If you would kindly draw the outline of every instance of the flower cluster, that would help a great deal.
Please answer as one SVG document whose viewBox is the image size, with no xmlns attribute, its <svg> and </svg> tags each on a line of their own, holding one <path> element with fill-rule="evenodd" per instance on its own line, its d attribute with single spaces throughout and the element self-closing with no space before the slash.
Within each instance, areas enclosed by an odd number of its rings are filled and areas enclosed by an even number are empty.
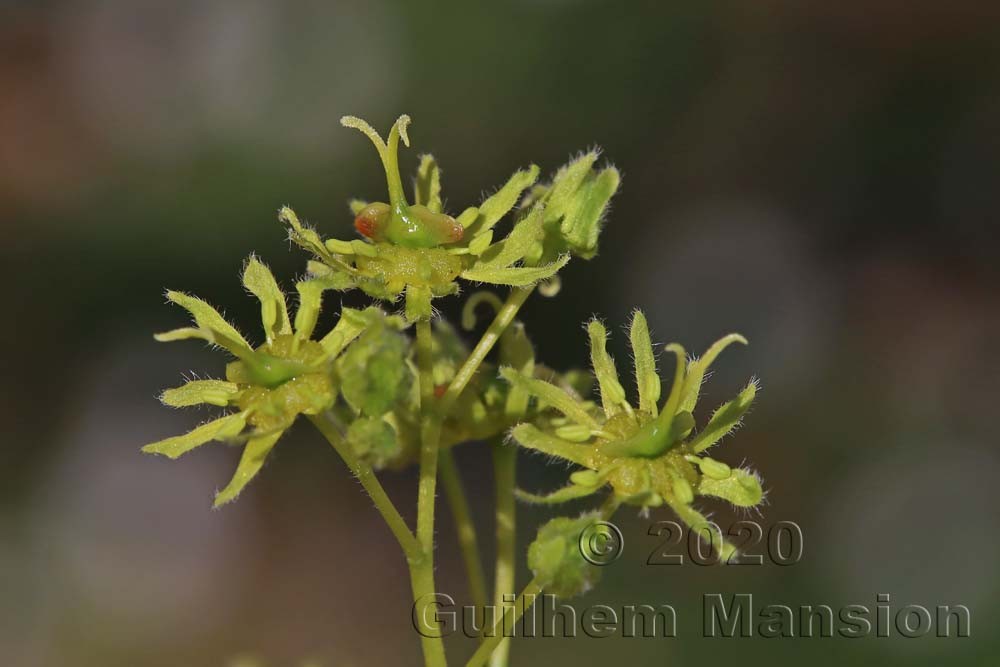
<svg viewBox="0 0 1000 667">
<path fill-rule="evenodd" d="M 698 431 L 693 415 L 707 370 L 724 349 L 735 342 L 746 344 L 744 337 L 732 333 L 713 344 L 702 357 L 689 360 L 680 344 L 666 345 L 666 350 L 676 356 L 675 373 L 668 397 L 660 407 L 661 382 L 657 373 L 655 356 L 645 316 L 637 310 L 631 324 L 630 338 L 634 358 L 638 405 L 628 402 L 614 363 L 606 349 L 606 328 L 596 319 L 588 324 L 592 366 L 599 387 L 600 405 L 558 386 L 505 367 L 500 373 L 509 383 L 530 393 L 541 404 L 557 411 L 562 416 L 549 420 L 546 429 L 527 421 L 511 429 L 512 438 L 521 446 L 577 465 L 580 469 L 572 473 L 567 486 L 544 496 L 518 491 L 521 500 L 549 505 L 587 496 L 609 487 L 614 505 L 633 505 L 646 509 L 667 505 L 687 524 L 696 529 L 708 521 L 693 505 L 698 496 L 719 497 L 739 507 L 754 507 L 764 499 L 759 475 L 752 470 L 730 466 L 707 455 L 706 451 L 738 426 L 755 398 L 758 386 L 754 378 L 730 401 L 719 407 Z M 733 546 L 723 542 L 720 556 L 726 561 L 735 554 Z M 574 567 L 585 568 L 581 558 L 576 558 Z"/>
<path fill-rule="evenodd" d="M 332 406 L 337 391 L 328 368 L 354 338 L 384 316 L 377 310 L 357 311 L 344 308 L 337 325 L 319 340 L 313 339 L 324 291 L 331 285 L 322 279 L 301 280 L 296 286 L 301 302 L 292 322 L 284 296 L 270 270 L 254 256 L 247 261 L 243 274 L 243 285 L 259 299 L 265 341 L 255 348 L 209 304 L 198 298 L 176 291 L 167 292 L 168 300 L 188 310 L 196 325 L 155 335 L 162 342 L 193 338 L 203 340 L 226 350 L 237 359 L 226 366 L 226 380 L 193 380 L 180 387 L 164 391 L 161 401 L 174 408 L 205 404 L 224 407 L 235 411 L 198 427 L 187 434 L 168 438 L 145 446 L 143 451 L 175 458 L 209 441 L 218 440 L 244 444 L 243 455 L 229 484 L 215 496 L 216 506 L 233 500 L 262 467 L 268 454 L 299 414 L 316 415 Z"/>
<path fill-rule="evenodd" d="M 609 491 L 601 510 L 548 521 L 528 550 L 528 565 L 536 577 L 525 591 L 545 589 L 565 598 L 592 586 L 598 572 L 581 558 L 579 538 L 591 523 L 629 505 L 644 511 L 666 505 L 693 528 L 708 521 L 694 505 L 699 496 L 720 498 L 740 507 L 758 506 L 764 496 L 758 474 L 708 456 L 708 450 L 739 425 L 757 393 L 754 380 L 698 427 L 694 416 L 706 371 L 727 346 L 747 341 L 735 333 L 720 339 L 699 358 L 688 359 L 681 345 L 665 346 L 677 358 L 672 383 L 664 401 L 646 318 L 637 310 L 630 327 L 638 402 L 630 403 L 606 346 L 607 331 L 599 321 L 589 322 L 592 372 L 557 372 L 536 361 L 534 346 L 516 313 L 537 286 L 546 297 L 559 292 L 558 271 L 573 258 L 593 259 L 611 199 L 621 180 L 614 166 L 597 167 L 598 151 L 580 154 L 542 183 L 536 165 L 517 171 L 489 197 L 453 216 L 445 210 L 440 169 L 432 155 L 421 156 L 410 201 L 405 193 L 399 165 L 400 143 L 409 146 L 409 116 L 401 116 L 392 126 L 385 139 L 363 120 L 347 116 L 340 123 L 362 133 L 374 144 L 386 176 L 388 202 L 353 201 L 350 205 L 359 239 L 325 238 L 286 206 L 278 213 L 292 241 L 310 253 L 304 278 L 294 284 L 298 306 L 293 316 L 276 278 L 255 255 L 244 264 L 243 285 L 259 300 L 263 339 L 255 346 L 206 301 L 174 290 L 166 298 L 190 312 L 194 325 L 155 335 L 158 341 L 201 339 L 231 355 L 223 379 L 196 379 L 162 393 L 161 402 L 173 407 L 209 405 L 225 412 L 185 434 L 145 445 L 143 451 L 175 458 L 213 440 L 243 446 L 233 479 L 215 497 L 216 507 L 234 500 L 262 468 L 281 436 L 303 415 L 312 422 L 357 477 L 406 555 L 416 599 L 434 594 L 434 502 L 438 475 L 453 507 L 474 597 L 486 598 L 475 535 L 450 447 L 466 442 L 491 441 L 497 475 L 497 598 L 512 592 L 514 573 L 514 500 L 550 505 Z M 566 487 L 545 495 L 515 490 L 516 449 L 504 440 L 577 466 Z M 475 291 L 466 299 L 461 328 L 472 331 L 480 307 L 489 306 L 495 315 L 476 345 L 468 345 L 462 332 L 434 316 L 433 299 L 459 293 L 462 283 L 511 287 L 505 301 L 490 291 Z M 378 470 L 403 468 L 419 460 L 416 531 L 412 531 L 379 482 Z M 325 292 L 357 289 L 384 305 L 403 300 L 402 313 L 341 307 L 335 326 L 317 336 Z M 444 665 L 444 647 L 425 636 L 422 643 L 428 665 Z M 480 664 L 497 638 L 484 639 L 471 664 Z M 723 543 L 720 554 L 727 560 L 735 550 Z M 599 401 L 587 398 L 596 385 Z"/>
<path fill-rule="evenodd" d="M 174 290 L 166 298 L 190 311 L 196 325 L 157 335 L 159 341 L 199 338 L 227 351 L 235 358 L 226 368 L 225 380 L 195 380 L 163 393 L 160 400 L 174 408 L 204 404 L 227 408 L 227 413 L 187 433 L 147 445 L 142 450 L 175 458 L 211 440 L 243 444 L 243 455 L 229 484 L 215 495 L 217 506 L 235 499 L 263 465 L 269 452 L 299 415 L 322 415 L 333 422 L 357 457 L 376 469 L 401 467 L 414 462 L 419 445 L 421 409 L 413 338 L 405 333 L 411 322 L 431 317 L 431 298 L 458 293 L 458 280 L 523 287 L 552 278 L 573 255 L 592 258 L 608 203 L 620 180 L 614 167 L 595 169 L 598 152 L 585 153 L 560 170 L 549 185 L 538 184 L 538 166 L 518 171 L 488 199 L 453 218 L 443 211 L 440 170 L 432 155 L 423 155 L 417 171 L 413 205 L 405 198 L 398 163 L 399 142 L 409 145 L 409 117 L 400 116 L 385 141 L 361 119 L 345 116 L 341 124 L 362 131 L 374 144 L 386 173 L 389 203 L 351 202 L 359 240 L 323 239 L 285 206 L 279 213 L 293 241 L 315 256 L 307 265 L 307 278 L 296 283 L 299 305 L 292 322 L 284 294 L 268 268 L 254 256 L 246 262 L 243 285 L 260 300 L 264 342 L 255 348 L 207 302 Z M 499 435 L 526 414 L 527 396 L 498 379 L 496 366 L 483 363 L 444 420 L 442 446 Z M 342 307 L 338 324 L 322 338 L 313 339 L 325 291 L 357 289 L 389 303 L 406 294 L 405 318 L 387 314 L 373 306 L 361 311 Z M 447 387 L 470 350 L 447 322 L 436 321 L 433 328 L 433 377 L 438 388 Z M 535 359 L 522 327 L 516 323 L 501 335 L 501 363 L 530 373 Z M 515 222 L 506 237 L 493 240 L 499 222 L 514 211 Z M 469 299 L 467 321 L 477 304 L 497 297 L 484 291 Z M 511 409 L 519 401 L 526 409 Z"/>
<path fill-rule="evenodd" d="M 352 240 L 322 239 L 316 231 L 303 225 L 291 209 L 283 208 L 279 217 L 288 225 L 291 240 L 315 255 L 321 266 L 312 265 L 319 273 L 337 280 L 344 288 L 356 286 L 378 300 L 393 301 L 405 293 L 407 319 L 430 319 L 432 298 L 458 293 L 458 279 L 478 283 L 524 287 L 553 277 L 574 255 L 589 258 L 595 255 L 600 228 L 609 201 L 618 188 L 620 177 L 614 166 L 596 170 L 597 151 L 588 152 L 562 168 L 548 185 L 536 184 L 540 169 L 534 165 L 518 171 L 498 190 L 479 205 L 467 208 L 454 218 L 443 212 L 440 169 L 431 154 L 422 156 L 415 181 L 414 205 L 407 202 L 398 165 L 399 140 L 408 146 L 409 117 L 404 115 L 393 124 L 386 142 L 363 120 L 344 116 L 341 124 L 359 130 L 372 141 L 382 162 L 387 178 L 389 203 L 352 201 L 356 230 L 365 238 Z M 516 219 L 510 232 L 502 238 L 495 238 L 498 223 L 514 210 Z"/>
</svg>

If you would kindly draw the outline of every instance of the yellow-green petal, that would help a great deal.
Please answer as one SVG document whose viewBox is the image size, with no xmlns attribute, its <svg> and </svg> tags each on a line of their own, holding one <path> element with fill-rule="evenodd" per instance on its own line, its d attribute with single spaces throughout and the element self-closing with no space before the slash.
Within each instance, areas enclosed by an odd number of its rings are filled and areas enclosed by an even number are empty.
<svg viewBox="0 0 1000 667">
<path fill-rule="evenodd" d="M 159 342 L 170 342 L 179 340 L 194 339 L 200 339 L 209 342 L 214 342 L 210 333 L 202 329 L 191 327 L 185 327 L 154 334 L 154 339 Z"/>
<path fill-rule="evenodd" d="M 193 380 L 182 386 L 164 391 L 160 398 L 164 404 L 174 407 L 185 407 L 203 404 L 208 404 L 225 407 L 241 393 L 237 384 L 221 380 Z"/>
<path fill-rule="evenodd" d="M 295 336 L 301 340 L 307 340 L 311 338 L 321 310 L 323 292 L 329 290 L 341 290 L 348 289 L 351 283 L 350 278 L 343 274 L 332 272 L 325 276 L 301 281 L 296 284 L 296 289 L 299 295 L 299 304 L 295 318 Z"/>
<path fill-rule="evenodd" d="M 595 175 L 590 173 L 566 209 L 560 227 L 567 244 L 581 257 L 589 259 L 596 254 L 602 219 L 609 201 L 616 192 L 620 183 L 620 174 L 615 168 L 609 167 Z"/>
<path fill-rule="evenodd" d="M 710 346 L 703 356 L 693 360 L 689 363 L 681 402 L 681 409 L 694 412 L 700 392 L 700 388 L 706 372 L 710 366 L 724 349 L 735 342 L 745 345 L 749 343 L 742 335 L 733 333 L 723 337 Z"/>
<path fill-rule="evenodd" d="M 217 310 L 203 300 L 178 291 L 168 291 L 166 297 L 172 302 L 181 306 L 190 312 L 206 340 L 225 348 L 237 356 L 253 351 L 251 347 L 240 333 L 221 316 Z"/>
<path fill-rule="evenodd" d="M 536 206 L 523 218 L 516 222 L 510 233 L 502 240 L 495 243 L 484 250 L 472 269 L 479 270 L 488 268 L 495 269 L 510 267 L 523 260 L 529 264 L 541 257 L 542 246 L 545 236 L 543 222 L 544 206 Z"/>
<path fill-rule="evenodd" d="M 279 210 L 279 220 L 289 226 L 289 240 L 322 259 L 325 263 L 338 270 L 348 274 L 354 273 L 354 269 L 337 256 L 330 253 L 318 233 L 313 229 L 302 224 L 293 210 L 286 206 Z"/>
<path fill-rule="evenodd" d="M 547 434 L 530 424 L 525 423 L 519 425 L 512 429 L 511 434 L 515 441 L 525 448 L 535 450 L 550 456 L 558 457 L 585 467 L 589 465 L 588 446 L 566 441 Z"/>
<path fill-rule="evenodd" d="M 514 491 L 516 497 L 523 502 L 531 504 L 557 504 L 584 497 L 592 494 L 598 490 L 602 484 L 590 485 L 581 485 L 572 483 L 564 487 L 548 494 L 534 494 L 518 488 Z"/>
<path fill-rule="evenodd" d="M 493 230 L 489 230 L 477 235 L 468 243 L 467 252 L 475 256 L 481 256 L 491 244 L 493 239 Z"/>
<path fill-rule="evenodd" d="M 763 497 L 763 491 L 758 476 L 751 471 L 740 469 L 734 469 L 729 476 L 723 479 L 717 479 L 706 476 L 702 477 L 698 487 L 698 494 L 722 498 L 739 507 L 752 507 L 760 503 Z"/>
<path fill-rule="evenodd" d="M 656 416 L 661 389 L 661 383 L 658 375 L 649 331 L 646 319 L 643 313 L 638 310 L 634 312 L 630 333 L 630 340 L 634 358 L 636 382 L 639 395 L 640 409 L 650 415 Z"/>
<path fill-rule="evenodd" d="M 669 505 L 683 522 L 689 526 L 692 531 L 696 531 L 700 538 L 705 534 L 701 531 L 711 531 L 713 535 L 712 540 L 719 553 L 720 563 L 724 564 L 729 563 L 736 554 L 736 548 L 730 543 L 721 537 L 721 531 L 714 527 L 710 520 L 690 505 L 680 503 L 674 500 L 666 499 Z"/>
<path fill-rule="evenodd" d="M 319 341 L 330 359 L 334 358 L 363 331 L 370 323 L 372 318 L 385 316 L 377 308 L 371 307 L 360 310 L 345 307 L 341 309 L 340 318 L 334 328 Z"/>
<path fill-rule="evenodd" d="M 238 435 L 243 429 L 246 423 L 246 414 L 242 412 L 230 415 L 208 422 L 181 436 L 174 436 L 142 447 L 143 452 L 163 455 L 169 458 L 174 459 L 199 446 L 213 440 L 223 440 L 230 439 Z"/>
<path fill-rule="evenodd" d="M 429 154 L 424 154 L 420 159 L 415 186 L 415 203 L 424 206 L 433 212 L 442 213 L 441 182 L 441 171 L 434 157 Z"/>
<path fill-rule="evenodd" d="M 738 426 L 754 400 L 757 389 L 756 380 L 752 380 L 733 400 L 726 403 L 717 409 L 703 430 L 691 440 L 690 445 L 694 452 L 700 452 L 710 447 Z"/>
<path fill-rule="evenodd" d="M 252 438 L 246 444 L 235 474 L 227 486 L 216 494 L 213 507 L 218 507 L 234 500 L 251 480 L 255 477 L 262 467 L 268 454 L 284 432 L 278 431 L 273 433 Z"/>
<path fill-rule="evenodd" d="M 595 430 L 599 428 L 597 421 L 589 414 L 581 402 L 563 389 L 545 381 L 527 376 L 512 368 L 501 368 L 500 375 L 513 386 L 522 387 L 538 398 L 540 402 L 554 408 L 575 422 Z"/>
<path fill-rule="evenodd" d="M 251 256 L 247 262 L 244 270 L 243 279 L 244 286 L 257 297 L 261 304 L 261 318 L 267 341 L 271 343 L 277 335 L 291 334 L 291 327 L 285 298 L 269 268 L 255 257 Z"/>
<path fill-rule="evenodd" d="M 546 265 L 535 267 L 510 267 L 494 268 L 490 267 L 474 268 L 460 273 L 461 277 L 469 281 L 522 287 L 533 285 L 540 281 L 550 278 L 558 272 L 570 259 L 570 255 L 564 255 L 555 261 Z"/>
<path fill-rule="evenodd" d="M 491 229 L 505 215 L 514 208 L 524 190 L 534 184 L 538 177 L 539 169 L 536 165 L 531 165 L 528 169 L 516 171 L 511 177 L 498 191 L 484 201 L 478 208 L 478 216 L 472 225 L 472 233 L 477 236 Z"/>
<path fill-rule="evenodd" d="M 589 321 L 587 329 L 590 341 L 592 367 L 599 384 L 603 407 L 608 418 L 612 417 L 620 412 L 627 405 L 625 392 L 619 380 L 617 371 L 613 361 L 606 349 L 607 331 L 603 324 L 596 320 Z"/>
</svg>

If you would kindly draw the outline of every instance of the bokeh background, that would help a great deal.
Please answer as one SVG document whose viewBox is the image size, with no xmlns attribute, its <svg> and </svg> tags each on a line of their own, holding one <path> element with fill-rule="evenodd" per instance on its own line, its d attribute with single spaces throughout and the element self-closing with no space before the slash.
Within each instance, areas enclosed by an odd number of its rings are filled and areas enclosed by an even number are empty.
<svg viewBox="0 0 1000 667">
<path fill-rule="evenodd" d="M 658 341 L 678 340 L 694 351 L 733 329 L 747 334 L 752 346 L 727 351 L 710 382 L 705 406 L 726 400 L 752 374 L 763 379 L 759 403 L 742 431 L 724 444 L 727 461 L 747 460 L 763 472 L 770 493 L 762 522 L 795 521 L 804 529 L 804 559 L 792 568 L 649 567 L 643 563 L 658 544 L 639 517 L 623 516 L 626 553 L 576 606 L 671 603 L 681 617 L 678 639 L 528 640 L 514 644 L 515 665 L 689 665 L 996 664 L 1000 543 L 997 427 L 1000 162 L 1000 6 L 985 2 L 617 2 L 558 0 L 473 3 L 86 0 L 0 3 L 0 194 L 3 288 L 0 479 L 0 664 L 14 666 L 222 666 L 245 654 L 279 666 L 314 658 L 329 666 L 419 665 L 403 561 L 365 496 L 317 434 L 299 427 L 281 442 L 264 472 L 235 505 L 211 512 L 211 494 L 228 480 L 239 452 L 214 443 L 173 463 L 139 454 L 140 445 L 188 429 L 206 415 L 161 408 L 155 396 L 190 372 L 219 376 L 225 360 L 197 344 L 156 345 L 150 335 L 184 320 L 161 296 L 166 286 L 198 293 L 252 331 L 257 309 L 237 282 L 242 259 L 256 250 L 287 284 L 303 269 L 304 253 L 289 248 L 275 210 L 288 203 L 328 235 L 349 235 L 348 197 L 379 197 L 384 185 L 371 146 L 336 122 L 350 112 L 385 128 L 401 111 L 413 115 L 411 169 L 418 151 L 433 151 L 444 166 L 447 202 L 456 213 L 531 161 L 551 172 L 579 149 L 598 144 L 625 175 L 598 259 L 569 266 L 559 299 L 531 301 L 522 315 L 542 359 L 561 369 L 586 363 L 584 320 L 597 313 L 614 329 L 613 351 L 627 362 L 623 328 L 633 307 L 646 310 Z M 888 592 L 894 606 L 964 604 L 973 611 L 971 639 L 701 639 L 701 594 L 751 591 L 759 603 L 867 605 Z M 470 443 L 458 451 L 487 550 L 492 549 L 491 481 L 488 449 Z M 441 506 L 438 588 L 468 600 L 450 517 Z M 522 456 L 519 479 L 530 489 L 554 488 L 565 474 Z M 413 471 L 385 476 L 385 484 L 401 503 L 415 496 Z M 547 511 L 526 508 L 520 515 L 520 543 L 525 547 Z M 457 664 L 473 647 L 460 639 L 449 646 Z M 741 516 L 717 507 L 723 525 Z"/>
</svg>

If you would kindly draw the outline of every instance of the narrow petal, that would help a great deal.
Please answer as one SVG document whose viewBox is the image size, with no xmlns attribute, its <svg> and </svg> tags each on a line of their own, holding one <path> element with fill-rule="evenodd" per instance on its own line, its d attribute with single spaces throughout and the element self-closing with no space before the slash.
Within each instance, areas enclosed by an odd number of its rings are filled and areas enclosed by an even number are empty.
<svg viewBox="0 0 1000 667">
<path fill-rule="evenodd" d="M 213 440 L 223 440 L 235 437 L 242 431 L 246 422 L 246 414 L 241 412 L 229 415 L 204 424 L 184 435 L 169 438 L 143 446 L 142 451 L 146 453 L 160 454 L 172 459 L 175 459 L 194 448 Z"/>
<path fill-rule="evenodd" d="M 728 563 L 736 556 L 737 550 L 733 545 L 724 539 L 718 526 L 690 505 L 680 503 L 666 498 L 666 501 L 682 521 L 686 524 L 704 540 L 704 536 L 711 535 L 712 546 L 718 551 L 722 565 Z"/>
<path fill-rule="evenodd" d="M 549 494 L 542 495 L 529 493 L 520 489 L 515 489 L 515 496 L 521 501 L 532 504 L 557 504 L 584 497 L 593 494 L 599 489 L 601 485 L 593 486 L 585 486 L 574 484 L 570 484 L 565 487 Z"/>
<path fill-rule="evenodd" d="M 340 318 L 335 326 L 320 342 L 330 359 L 334 358 L 363 331 L 370 325 L 372 318 L 386 316 L 374 306 L 361 310 L 344 307 L 341 311 Z"/>
<path fill-rule="evenodd" d="M 210 404 L 224 407 L 239 396 L 240 392 L 239 388 L 236 384 L 220 380 L 193 380 L 182 386 L 164 391 L 160 398 L 164 404 L 174 407 L 185 407 L 202 404 Z"/>
<path fill-rule="evenodd" d="M 655 417 L 661 390 L 661 383 L 658 375 L 649 331 L 646 319 L 643 313 L 638 310 L 634 313 L 630 332 L 631 346 L 634 358 L 636 382 L 639 395 L 640 409 L 650 415 Z"/>
<path fill-rule="evenodd" d="M 247 262 L 244 270 L 243 279 L 244 286 L 259 299 L 261 306 L 261 318 L 268 344 L 277 336 L 292 333 L 285 299 L 273 275 L 267 266 L 258 260 L 255 256 L 251 256 Z"/>
<path fill-rule="evenodd" d="M 324 291 L 348 289 L 350 282 L 349 277 L 338 273 L 331 273 L 323 277 L 299 281 L 296 285 L 296 289 L 299 295 L 299 304 L 295 317 L 294 329 L 296 337 L 301 340 L 307 340 L 312 337 L 322 306 L 322 295 Z"/>
<path fill-rule="evenodd" d="M 204 334 L 206 339 L 225 348 L 238 357 L 253 350 L 240 333 L 221 316 L 218 311 L 201 299 L 176 291 L 167 291 L 167 298 L 190 312 L 199 328 Z"/>
<path fill-rule="evenodd" d="M 211 334 L 201 329 L 192 327 L 187 327 L 175 329 L 170 331 L 154 334 L 154 339 L 159 342 L 170 342 L 179 340 L 194 339 L 200 339 L 211 343 L 213 340 Z"/>
<path fill-rule="evenodd" d="M 481 256 L 489 247 L 492 243 L 494 232 L 495 231 L 491 229 L 474 237 L 469 243 L 467 248 L 465 250 L 470 254 L 476 256 Z"/>
<path fill-rule="evenodd" d="M 560 227 L 568 243 L 579 256 L 589 259 L 595 255 L 604 217 L 610 200 L 618 190 L 621 178 L 620 173 L 613 167 L 609 167 L 594 175 L 590 175 L 575 199 L 575 204 L 564 217 Z"/>
<path fill-rule="evenodd" d="M 415 203 L 426 207 L 433 212 L 442 213 L 441 182 L 441 171 L 434 157 L 428 154 L 421 156 L 415 184 Z"/>
<path fill-rule="evenodd" d="M 550 193 L 547 199 L 548 206 L 547 216 L 563 216 L 573 203 L 577 192 L 589 174 L 599 155 L 598 151 L 590 151 L 578 157 L 558 170 L 553 180 Z"/>
<path fill-rule="evenodd" d="M 538 398 L 540 402 L 554 408 L 575 422 L 595 430 L 599 430 L 599 424 L 587 411 L 580 401 L 561 388 L 544 381 L 524 375 L 511 367 L 501 368 L 500 375 L 513 386 L 523 388 Z"/>
<path fill-rule="evenodd" d="M 550 456 L 558 457 L 585 467 L 589 467 L 589 448 L 584 445 L 563 440 L 547 434 L 541 431 L 531 424 L 522 424 L 515 427 L 511 432 L 512 436 L 517 443 L 526 448 L 541 452 Z"/>
<path fill-rule="evenodd" d="M 547 265 L 535 267 L 506 267 L 500 268 L 482 267 L 478 269 L 475 265 L 472 269 L 462 272 L 461 277 L 469 281 L 520 287 L 533 285 L 538 282 L 552 277 L 571 259 L 568 254 Z"/>
<path fill-rule="evenodd" d="M 681 409 L 681 401 L 686 369 L 686 353 L 683 347 L 675 342 L 666 346 L 665 350 L 674 353 L 676 357 L 676 362 L 674 380 L 671 387 L 671 391 L 660 415 L 668 415 L 671 419 L 679 412 L 689 412 Z M 666 424 L 670 424 L 669 420 Z"/>
<path fill-rule="evenodd" d="M 525 259 L 536 259 L 541 256 L 542 246 L 545 236 L 543 225 L 544 219 L 544 207 L 536 206 L 523 218 L 517 221 L 508 235 L 482 252 L 480 257 L 474 265 L 471 270 L 498 269 L 510 267 Z"/>
<path fill-rule="evenodd" d="M 477 236 L 491 229 L 500 219 L 514 208 L 521 196 L 522 192 L 533 185 L 538 178 L 539 168 L 535 165 L 531 165 L 528 169 L 516 171 L 504 186 L 482 203 L 478 208 L 478 215 L 475 220 L 470 223 L 469 228 L 472 235 Z"/>
<path fill-rule="evenodd" d="M 284 432 L 278 431 L 270 434 L 252 438 L 247 442 L 236 471 L 232 479 L 226 487 L 215 495 L 214 507 L 218 507 L 235 499 L 249 482 L 255 477 L 262 467 L 268 454 Z"/>
<path fill-rule="evenodd" d="M 689 363 L 681 404 L 681 409 L 693 412 L 700 393 L 700 388 L 707 370 L 723 350 L 734 342 L 738 342 L 744 345 L 748 344 L 746 338 L 738 334 L 729 334 L 714 343 L 701 358 L 693 360 Z"/>
<path fill-rule="evenodd" d="M 354 272 L 353 268 L 345 263 L 339 258 L 331 254 L 327 249 L 322 239 L 314 229 L 302 224 L 293 210 L 286 206 L 279 210 L 279 220 L 289 226 L 289 240 L 322 259 L 323 262 L 340 271 L 350 274 Z"/>
<path fill-rule="evenodd" d="M 620 383 L 616 367 L 606 350 L 607 332 L 603 324 L 595 319 L 589 322 L 587 328 L 590 341 L 592 367 L 599 383 L 603 407 L 608 418 L 615 416 L 627 405 L 625 391 Z"/>
<path fill-rule="evenodd" d="M 759 477 L 756 473 L 743 469 L 734 469 L 729 476 L 723 479 L 715 479 L 704 475 L 698 486 L 698 494 L 722 498 L 739 507 L 753 507 L 760 503 L 763 497 L 763 492 Z"/>
<path fill-rule="evenodd" d="M 689 444 L 693 452 L 698 453 L 712 446 L 738 426 L 754 400 L 758 388 L 756 380 L 752 380 L 733 400 L 726 403 L 717 409 L 703 430 L 696 435 Z"/>
</svg>

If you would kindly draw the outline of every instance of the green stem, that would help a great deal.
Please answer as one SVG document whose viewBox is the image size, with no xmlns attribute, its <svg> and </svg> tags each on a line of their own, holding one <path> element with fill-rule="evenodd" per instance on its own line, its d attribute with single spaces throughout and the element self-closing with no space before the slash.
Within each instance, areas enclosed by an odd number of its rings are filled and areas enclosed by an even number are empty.
<svg viewBox="0 0 1000 667">
<path fill-rule="evenodd" d="M 505 594 L 513 594 L 515 583 L 515 502 L 514 491 L 516 484 L 516 448 L 498 440 L 492 444 L 494 466 L 496 497 L 496 532 L 497 554 L 495 572 L 494 606 L 502 608 Z M 491 667 L 506 667 L 509 659 L 510 638 L 502 638 L 490 660 Z"/>
<path fill-rule="evenodd" d="M 417 321 L 416 328 L 416 347 L 419 376 L 421 423 L 421 444 L 417 507 L 417 524 L 416 537 L 422 549 L 424 557 L 420 563 L 411 566 L 411 581 L 415 601 L 433 595 L 437 592 L 434 577 L 434 536 L 435 500 L 439 454 L 439 436 L 434 435 L 434 425 L 437 421 L 433 403 L 434 394 L 432 370 L 433 366 L 433 344 L 430 320 Z M 421 633 L 426 667 L 442 667 L 446 665 L 443 640 L 439 637 L 429 637 Z"/>
<path fill-rule="evenodd" d="M 442 419 L 449 413 L 455 402 L 470 381 L 481 364 L 504 332 L 511 323 L 527 299 L 533 292 L 535 288 L 531 286 L 512 289 L 506 301 L 496 315 L 494 319 L 451 382 L 441 400 L 439 414 Z M 438 435 L 440 430 L 439 424 Z"/>
<path fill-rule="evenodd" d="M 508 606 L 503 607 L 503 614 L 495 623 L 489 634 L 466 664 L 466 667 L 480 667 L 485 664 L 487 660 L 494 651 L 504 640 L 504 628 L 509 627 L 513 628 L 527 609 L 531 607 L 542 592 L 543 588 L 537 578 L 532 580 L 518 596 L 512 607 Z M 507 623 L 506 618 L 512 615 L 512 619 Z"/>
<path fill-rule="evenodd" d="M 435 407 L 432 371 L 433 361 L 433 345 L 430 320 L 419 320 L 416 326 L 417 359 L 420 379 L 421 413 L 421 435 L 420 476 L 418 486 L 416 538 L 423 550 L 424 558 L 418 565 L 411 564 L 411 576 L 414 598 L 419 599 L 436 593 L 433 569 L 433 547 L 435 498 L 441 434 L 443 422 L 455 403 L 499 338 L 513 320 L 520 308 L 534 290 L 534 286 L 513 289 L 497 315 L 449 385 L 439 403 Z M 440 667 L 446 665 L 442 639 L 422 637 L 426 667 Z"/>
<path fill-rule="evenodd" d="M 426 553 L 430 556 L 433 550 L 434 510 L 439 454 L 439 437 L 430 437 L 433 433 L 432 424 L 437 421 L 433 404 L 433 345 L 430 320 L 419 320 L 416 326 L 417 334 L 416 339 L 419 380 L 421 420 L 421 433 L 420 472 L 418 494 L 417 538 Z"/>
<path fill-rule="evenodd" d="M 430 599 L 434 597 L 436 588 L 434 579 L 433 562 L 432 558 L 426 558 L 418 562 L 410 564 L 411 589 L 415 601 Z M 420 635 L 425 667 L 447 667 L 447 662 L 443 640 L 441 636 L 435 634 L 437 628 L 431 627 L 417 628 Z"/>
<path fill-rule="evenodd" d="M 440 452 L 440 477 L 455 521 L 459 543 L 465 564 L 472 601 L 477 609 L 485 609 L 487 602 L 486 582 L 474 523 L 471 518 L 469 504 L 452 452 L 446 449 Z"/>
<path fill-rule="evenodd" d="M 315 415 L 309 417 L 312 422 L 328 441 L 344 461 L 351 471 L 356 476 L 382 516 L 400 545 L 410 564 L 424 560 L 424 551 L 378 480 L 371 466 L 357 457 L 334 424 L 324 415 Z"/>
</svg>

